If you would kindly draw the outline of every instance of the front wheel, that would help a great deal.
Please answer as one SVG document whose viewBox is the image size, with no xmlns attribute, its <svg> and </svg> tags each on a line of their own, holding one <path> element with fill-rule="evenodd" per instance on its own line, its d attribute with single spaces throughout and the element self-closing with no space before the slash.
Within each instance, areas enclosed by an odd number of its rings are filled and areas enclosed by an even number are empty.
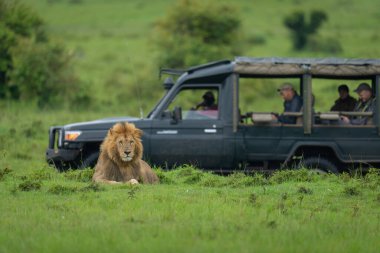
<svg viewBox="0 0 380 253">
<path fill-rule="evenodd" d="M 332 161 L 327 159 L 323 157 L 308 157 L 303 160 L 299 164 L 298 168 L 305 168 L 313 171 L 319 174 L 332 173 L 336 174 L 339 172 L 337 167 Z"/>
<path fill-rule="evenodd" d="M 99 152 L 93 152 L 86 156 L 84 160 L 79 163 L 78 169 L 84 169 L 88 167 L 92 168 L 95 167 L 96 164 L 99 156 Z"/>
</svg>

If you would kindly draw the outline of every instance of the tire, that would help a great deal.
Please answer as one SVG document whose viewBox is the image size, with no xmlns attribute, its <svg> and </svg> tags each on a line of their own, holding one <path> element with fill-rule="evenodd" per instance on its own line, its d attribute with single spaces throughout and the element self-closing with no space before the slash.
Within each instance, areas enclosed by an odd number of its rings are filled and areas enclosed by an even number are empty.
<svg viewBox="0 0 380 253">
<path fill-rule="evenodd" d="M 84 169 L 89 167 L 91 168 L 95 167 L 96 164 L 99 156 L 99 152 L 93 152 L 86 156 L 84 160 L 79 163 L 78 169 Z"/>
<path fill-rule="evenodd" d="M 332 173 L 337 174 L 339 173 L 337 166 L 331 161 L 323 157 L 307 157 L 299 163 L 298 168 L 306 168 L 320 174 L 328 173 Z"/>
</svg>

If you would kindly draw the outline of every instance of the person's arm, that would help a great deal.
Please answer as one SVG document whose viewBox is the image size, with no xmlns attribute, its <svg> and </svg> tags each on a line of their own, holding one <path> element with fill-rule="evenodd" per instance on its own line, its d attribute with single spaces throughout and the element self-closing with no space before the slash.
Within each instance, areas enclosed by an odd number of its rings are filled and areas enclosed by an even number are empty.
<svg viewBox="0 0 380 253">
<path fill-rule="evenodd" d="M 302 101 L 299 96 L 291 101 L 289 108 L 286 108 L 284 112 L 298 112 L 301 110 L 302 106 Z M 281 115 L 279 116 L 278 117 L 278 121 L 285 124 L 296 124 L 297 118 L 298 117 L 293 116 L 289 116 Z"/>
<path fill-rule="evenodd" d="M 361 117 L 349 120 L 351 121 L 349 122 L 353 125 L 366 125 L 369 118 L 373 116 L 361 116 Z M 375 103 L 373 100 L 371 104 L 367 109 L 367 110 L 364 111 L 366 112 L 374 112 L 375 108 Z"/>
<path fill-rule="evenodd" d="M 296 122 L 296 117 L 292 116 L 279 115 L 277 118 L 279 122 L 286 124 L 295 124 Z"/>
<path fill-rule="evenodd" d="M 339 105 L 338 104 L 339 100 L 336 100 L 333 106 L 331 107 L 330 111 L 339 111 L 338 107 Z"/>
<path fill-rule="evenodd" d="M 367 123 L 368 117 L 364 117 L 363 115 L 363 117 L 352 119 L 350 120 L 350 124 L 355 125 L 366 125 Z"/>
</svg>

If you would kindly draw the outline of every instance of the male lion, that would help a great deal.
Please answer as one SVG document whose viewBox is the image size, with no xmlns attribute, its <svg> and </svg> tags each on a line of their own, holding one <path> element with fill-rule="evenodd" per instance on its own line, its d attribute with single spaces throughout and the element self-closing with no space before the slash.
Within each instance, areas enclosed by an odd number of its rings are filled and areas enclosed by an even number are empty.
<svg viewBox="0 0 380 253">
<path fill-rule="evenodd" d="M 93 176 L 93 181 L 113 184 L 118 183 L 125 183 L 136 184 L 139 182 L 151 184 L 154 183 L 158 183 L 159 180 L 157 176 L 146 162 L 142 160 L 143 147 L 141 141 L 142 131 L 133 124 L 127 123 L 116 123 L 109 131 L 100 148 L 100 155 L 97 163 L 95 167 L 95 172 Z"/>
</svg>

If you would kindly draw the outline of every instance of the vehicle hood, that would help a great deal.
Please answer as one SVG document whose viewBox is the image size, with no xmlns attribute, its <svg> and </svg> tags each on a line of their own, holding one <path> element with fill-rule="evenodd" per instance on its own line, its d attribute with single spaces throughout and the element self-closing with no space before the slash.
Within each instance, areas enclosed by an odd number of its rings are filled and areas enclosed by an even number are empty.
<svg viewBox="0 0 380 253">
<path fill-rule="evenodd" d="M 65 130 L 103 130 L 111 128 L 114 124 L 121 122 L 132 122 L 136 124 L 138 126 L 140 125 L 139 122 L 146 121 L 146 119 L 140 119 L 135 117 L 131 117 L 125 116 L 127 117 L 116 117 L 100 119 L 92 121 L 74 123 L 63 126 Z"/>
</svg>

